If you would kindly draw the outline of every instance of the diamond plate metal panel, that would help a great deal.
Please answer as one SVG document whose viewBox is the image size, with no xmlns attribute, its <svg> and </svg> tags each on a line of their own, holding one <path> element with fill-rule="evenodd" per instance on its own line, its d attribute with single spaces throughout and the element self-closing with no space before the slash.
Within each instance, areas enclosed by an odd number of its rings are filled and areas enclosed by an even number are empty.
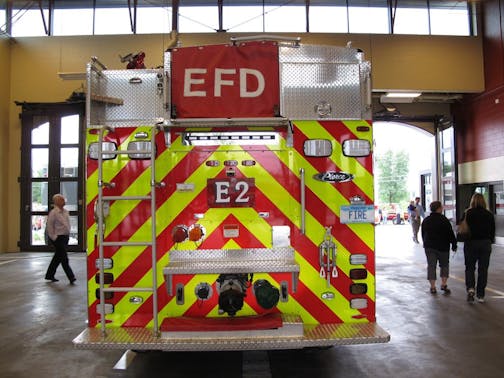
<svg viewBox="0 0 504 378">
<path fill-rule="evenodd" d="M 302 46 L 298 48 L 286 47 L 280 47 L 281 108 L 281 115 L 293 119 L 315 119 L 319 118 L 332 119 L 367 119 L 369 107 L 367 91 L 370 86 L 365 82 L 369 80 L 369 62 L 362 62 L 362 54 L 357 49 L 326 46 Z M 325 115 L 317 114 L 316 107 L 321 105 L 326 111 Z"/>
<path fill-rule="evenodd" d="M 92 69 L 87 72 L 90 77 L 88 81 L 90 97 L 90 126 L 97 125 L 105 125 L 114 127 L 148 125 L 152 125 L 166 118 L 166 113 L 164 105 L 165 89 L 163 70 L 107 70 L 99 71 Z"/>
<path fill-rule="evenodd" d="M 345 324 L 303 325 L 303 335 L 299 337 L 273 335 L 266 332 L 260 335 L 244 337 L 211 337 L 205 336 L 189 338 L 167 338 L 157 337 L 153 334 L 152 329 L 138 328 L 109 328 L 104 337 L 100 328 L 87 328 L 72 341 L 76 349 L 118 349 L 180 351 L 217 351 L 240 350 L 263 350 L 296 349 L 308 347 L 319 347 L 335 345 L 346 345 L 380 343 L 387 343 L 390 339 L 390 335 L 375 323 L 347 323 Z M 296 315 L 289 318 L 284 318 L 284 322 L 291 322 L 293 326 L 301 321 Z"/>
<path fill-rule="evenodd" d="M 170 262 L 178 261 L 182 262 L 207 260 L 212 261 L 218 261 L 216 260 L 227 261 L 261 260 L 266 257 L 270 260 L 294 260 L 294 250 L 288 246 L 283 248 L 274 248 L 270 249 L 266 248 L 230 249 L 229 250 L 217 249 L 180 250 L 174 250 L 170 251 Z"/>
<path fill-rule="evenodd" d="M 293 249 L 289 248 L 281 248 L 267 249 L 257 248 L 259 249 L 213 250 L 172 250 L 170 253 L 170 263 L 162 269 L 164 275 L 180 274 L 243 273 L 270 272 L 299 272 L 299 265 L 295 262 Z"/>
</svg>

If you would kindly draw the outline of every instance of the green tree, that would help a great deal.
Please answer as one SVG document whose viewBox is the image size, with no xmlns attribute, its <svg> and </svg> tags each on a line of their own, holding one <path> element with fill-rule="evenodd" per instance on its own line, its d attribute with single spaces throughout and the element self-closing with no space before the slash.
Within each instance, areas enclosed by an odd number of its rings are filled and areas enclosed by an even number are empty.
<svg viewBox="0 0 504 378">
<path fill-rule="evenodd" d="M 398 203 L 408 200 L 407 182 L 407 178 L 409 171 L 409 154 L 405 151 L 399 151 L 395 153 L 389 149 L 383 156 L 376 156 L 376 165 L 378 169 L 378 197 L 380 203 Z"/>
</svg>

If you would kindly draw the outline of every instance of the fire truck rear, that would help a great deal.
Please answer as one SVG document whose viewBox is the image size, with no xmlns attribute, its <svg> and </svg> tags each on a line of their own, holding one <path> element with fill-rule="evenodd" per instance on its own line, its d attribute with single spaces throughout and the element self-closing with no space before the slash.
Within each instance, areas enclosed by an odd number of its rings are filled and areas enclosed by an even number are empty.
<svg viewBox="0 0 504 378">
<path fill-rule="evenodd" d="M 230 44 L 173 48 L 166 52 L 163 69 L 109 70 L 95 58 L 88 64 L 86 197 L 87 219 L 88 327 L 73 341 L 77 348 L 97 349 L 104 348 L 179 351 L 210 350 L 267 350 L 387 342 L 390 336 L 375 323 L 375 268 L 370 65 L 358 48 L 304 45 L 297 39 L 235 39 Z"/>
</svg>

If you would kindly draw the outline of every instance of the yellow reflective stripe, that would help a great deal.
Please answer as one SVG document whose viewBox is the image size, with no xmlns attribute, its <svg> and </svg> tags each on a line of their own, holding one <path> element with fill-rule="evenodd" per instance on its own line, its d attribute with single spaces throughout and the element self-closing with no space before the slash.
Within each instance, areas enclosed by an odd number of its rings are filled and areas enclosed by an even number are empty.
<svg viewBox="0 0 504 378">
<path fill-rule="evenodd" d="M 293 295 L 289 295 L 288 301 L 286 302 L 279 301 L 276 307 L 281 313 L 294 314 L 300 315 L 304 323 L 318 323 L 317 319 L 305 308 L 297 301 Z M 268 280 L 273 286 L 280 287 L 280 283 L 268 274 L 264 274 L 264 277 L 260 277 Z"/>
<path fill-rule="evenodd" d="M 353 134 L 357 136 L 361 139 L 366 139 L 372 142 L 372 138 L 371 125 L 367 120 L 344 120 L 346 121 L 341 121 Z M 370 127 L 370 131 L 363 132 L 356 129 L 360 126 L 366 126 Z"/>
<path fill-rule="evenodd" d="M 347 225 L 372 251 L 374 251 L 375 244 L 374 229 L 374 225 L 370 223 L 363 223 L 361 224 L 347 224 Z"/>
<path fill-rule="evenodd" d="M 318 271 L 300 254 L 296 252 L 296 260 L 300 266 L 301 273 L 300 278 L 305 284 L 308 290 L 312 292 L 314 296 L 320 299 L 322 294 L 329 291 L 334 293 L 335 297 L 334 299 L 328 302 L 321 300 L 326 306 L 330 310 L 343 321 L 346 322 L 354 320 L 352 316 L 361 314 L 358 310 L 352 309 L 349 307 L 339 306 L 335 308 L 333 303 L 348 303 L 348 299 L 343 296 L 334 286 L 327 287 L 327 278 L 320 277 L 320 271 Z M 340 262 L 337 256 L 337 266 L 340 267 Z M 332 280 L 337 280 L 337 278 L 333 278 Z"/>
<path fill-rule="evenodd" d="M 110 182 L 126 165 L 131 160 L 125 155 L 117 155 L 115 159 L 107 160 L 103 161 L 102 170 L 103 180 L 106 182 Z M 92 200 L 98 195 L 98 170 L 95 170 L 91 176 L 86 179 L 86 205 L 89 205 Z M 140 131 L 145 131 L 146 127 L 138 127 L 128 136 L 120 146 L 117 146 L 118 150 L 126 149 L 129 142 L 133 139 L 135 134 Z M 88 134 L 88 145 L 93 142 L 98 142 L 98 135 Z"/>
<path fill-rule="evenodd" d="M 127 217 L 127 215 L 137 207 L 141 200 L 129 200 L 127 201 L 115 201 L 111 204 L 109 216 L 105 218 L 105 238 Z M 146 167 L 142 174 L 138 176 L 136 180 L 132 182 L 130 186 L 121 194 L 121 196 L 144 195 L 150 194 L 151 186 L 150 187 L 151 175 L 151 167 Z M 160 166 L 160 172 L 157 172 L 156 177 L 163 177 L 167 172 L 167 168 Z M 161 160 L 167 152 L 165 151 L 160 158 Z"/>
<path fill-rule="evenodd" d="M 325 183 L 314 180 L 306 180 L 306 186 L 310 188 L 325 204 L 329 208 L 336 214 L 339 214 L 339 206 L 343 204 L 348 204 L 348 201 L 333 185 L 329 186 Z M 311 177 L 318 173 L 297 151 L 293 151 L 292 154 L 279 154 L 273 151 L 277 156 L 281 160 L 290 168 L 292 168 L 295 175 L 299 177 L 299 167 L 305 168 L 305 177 Z M 323 225 L 307 211 L 305 215 L 306 229 L 306 235 L 315 245 L 319 245 L 323 240 L 325 233 L 325 229 Z M 343 257 L 338 260 L 338 267 L 347 273 L 350 267 L 349 260 L 350 252 L 336 240 L 338 252 L 338 256 Z M 374 232 L 369 235 L 366 233 L 364 242 L 370 247 L 374 247 Z M 298 225 L 298 218 L 291 219 L 289 212 L 283 213 L 287 215 L 294 224 Z M 301 211 L 300 206 L 296 201 L 297 212 Z M 333 199 L 330 201 L 323 201 L 325 197 Z M 265 192 L 266 196 L 274 190 L 270 190 Z M 285 203 L 285 196 L 279 203 Z M 291 158 L 297 165 L 290 163 Z M 291 202 L 295 202 L 294 198 L 290 197 Z M 276 182 L 271 175 L 270 180 Z M 360 236 L 360 232 L 356 232 L 356 235 Z M 278 206 L 278 202 L 273 202 Z M 374 231 L 370 223 L 371 230 Z"/>
<path fill-rule="evenodd" d="M 326 139 L 334 141 L 333 146 L 334 150 L 330 160 L 341 169 L 346 172 L 354 175 L 353 182 L 372 200 L 374 196 L 373 177 L 370 172 L 361 165 L 359 161 L 354 158 L 348 158 L 343 155 L 342 146 L 338 141 L 334 140 L 332 135 L 318 122 L 314 121 L 295 121 L 296 125 L 302 126 L 302 131 L 309 139 Z M 348 125 L 345 121 L 344 125 Z"/>
</svg>

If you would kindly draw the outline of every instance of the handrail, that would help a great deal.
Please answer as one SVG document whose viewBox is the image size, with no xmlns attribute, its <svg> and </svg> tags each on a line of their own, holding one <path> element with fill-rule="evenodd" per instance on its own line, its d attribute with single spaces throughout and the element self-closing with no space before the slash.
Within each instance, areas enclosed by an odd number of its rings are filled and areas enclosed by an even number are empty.
<svg viewBox="0 0 504 378">
<path fill-rule="evenodd" d="M 237 126 L 258 127 L 263 127 L 267 126 L 274 127 L 284 127 L 289 126 L 289 119 L 284 117 L 265 117 L 263 118 L 195 118 L 173 119 L 166 122 L 164 126 L 167 127 L 202 127 L 206 128 L 211 127 L 233 127 Z"/>
<path fill-rule="evenodd" d="M 301 207 L 300 222 L 300 233 L 304 235 L 306 230 L 305 229 L 305 223 L 306 225 L 305 218 L 306 205 L 305 202 L 306 202 L 305 197 L 305 172 L 304 168 L 300 168 L 299 172 L 300 174 L 300 203 Z"/>
</svg>

